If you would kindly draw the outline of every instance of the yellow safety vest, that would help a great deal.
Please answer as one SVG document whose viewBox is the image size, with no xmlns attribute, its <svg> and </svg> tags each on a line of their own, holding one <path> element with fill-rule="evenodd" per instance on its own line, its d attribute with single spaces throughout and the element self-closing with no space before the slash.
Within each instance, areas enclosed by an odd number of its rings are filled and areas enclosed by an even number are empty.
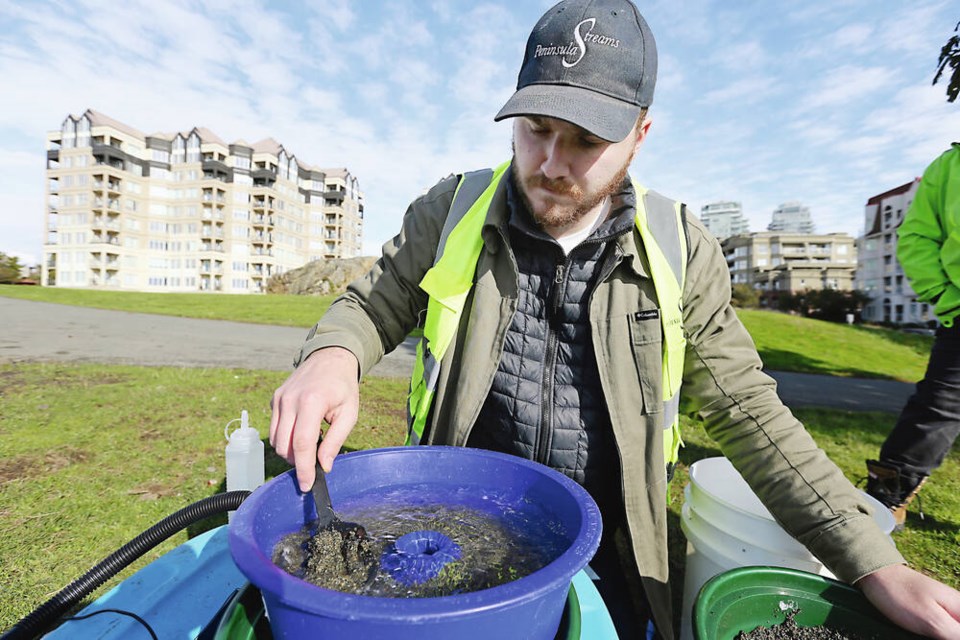
<svg viewBox="0 0 960 640">
<path fill-rule="evenodd" d="M 510 163 L 506 162 L 495 169 L 464 174 L 459 183 L 442 232 L 434 263 L 419 285 L 429 296 L 422 337 L 418 344 L 408 399 L 408 445 L 419 445 L 429 413 L 439 377 L 440 364 L 457 331 L 465 303 L 470 291 L 483 242 L 481 232 L 493 196 Z M 679 398 L 686 342 L 682 325 L 682 296 L 687 257 L 687 244 L 680 204 L 634 183 L 637 196 L 635 223 L 643 242 L 659 304 L 663 336 L 664 457 L 671 476 L 682 442 L 679 429 Z"/>
</svg>

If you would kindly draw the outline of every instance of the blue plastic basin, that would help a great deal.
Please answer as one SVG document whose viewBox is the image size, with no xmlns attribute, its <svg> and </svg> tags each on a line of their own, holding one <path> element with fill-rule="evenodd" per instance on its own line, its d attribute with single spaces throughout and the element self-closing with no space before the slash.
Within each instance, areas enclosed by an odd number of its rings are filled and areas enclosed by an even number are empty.
<svg viewBox="0 0 960 640">
<path fill-rule="evenodd" d="M 569 478 L 542 465 L 512 456 L 467 448 L 422 446 L 369 450 L 341 455 L 327 479 L 334 505 L 402 487 L 414 487 L 440 502 L 490 509 L 483 496 L 490 492 L 511 496 L 510 505 L 553 520 L 569 541 L 567 549 L 542 569 L 518 580 L 485 590 L 437 598 L 385 598 L 348 594 L 318 587 L 286 573 L 270 560 L 276 541 L 317 517 L 310 493 L 300 494 L 293 470 L 277 477 L 255 491 L 238 509 L 230 525 L 230 549 L 235 562 L 248 579 L 260 589 L 275 639 L 313 639 L 392 640 L 446 638 L 487 640 L 500 637 L 552 640 L 557 632 L 571 580 L 590 561 L 600 542 L 601 522 L 598 507 L 586 491 Z"/>
</svg>

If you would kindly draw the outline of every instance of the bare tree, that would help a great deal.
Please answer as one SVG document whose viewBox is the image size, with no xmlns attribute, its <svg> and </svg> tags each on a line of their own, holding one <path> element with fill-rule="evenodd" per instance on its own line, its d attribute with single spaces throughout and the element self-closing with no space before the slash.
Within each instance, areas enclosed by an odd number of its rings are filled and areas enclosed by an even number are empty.
<svg viewBox="0 0 960 640">
<path fill-rule="evenodd" d="M 960 94 L 960 35 L 953 35 L 942 48 L 939 58 L 938 65 L 938 69 L 933 80 L 934 85 L 939 81 L 942 75 L 948 66 L 953 70 L 946 90 L 948 102 L 954 102 Z M 958 22 L 954 30 L 955 34 L 960 30 L 960 22 Z"/>
</svg>

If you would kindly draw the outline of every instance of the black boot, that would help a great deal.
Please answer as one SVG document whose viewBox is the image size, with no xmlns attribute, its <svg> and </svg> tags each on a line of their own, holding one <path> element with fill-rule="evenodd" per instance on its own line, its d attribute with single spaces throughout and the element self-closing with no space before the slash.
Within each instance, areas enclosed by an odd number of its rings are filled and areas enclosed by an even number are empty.
<svg viewBox="0 0 960 640">
<path fill-rule="evenodd" d="M 926 480 L 926 475 L 915 479 L 903 475 L 896 466 L 876 460 L 866 460 L 868 476 L 866 492 L 886 506 L 894 516 L 895 524 L 895 532 L 904 529 L 907 507 L 917 494 Z"/>
</svg>

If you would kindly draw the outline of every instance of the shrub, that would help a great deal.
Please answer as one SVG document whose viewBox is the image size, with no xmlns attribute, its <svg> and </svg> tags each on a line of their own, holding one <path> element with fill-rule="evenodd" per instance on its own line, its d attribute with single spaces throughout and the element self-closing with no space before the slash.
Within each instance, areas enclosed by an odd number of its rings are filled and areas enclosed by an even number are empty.
<svg viewBox="0 0 960 640">
<path fill-rule="evenodd" d="M 748 284 L 740 283 L 732 285 L 731 292 L 731 301 L 734 307 L 741 308 L 759 308 L 760 304 L 760 297 L 759 292 Z"/>
</svg>

